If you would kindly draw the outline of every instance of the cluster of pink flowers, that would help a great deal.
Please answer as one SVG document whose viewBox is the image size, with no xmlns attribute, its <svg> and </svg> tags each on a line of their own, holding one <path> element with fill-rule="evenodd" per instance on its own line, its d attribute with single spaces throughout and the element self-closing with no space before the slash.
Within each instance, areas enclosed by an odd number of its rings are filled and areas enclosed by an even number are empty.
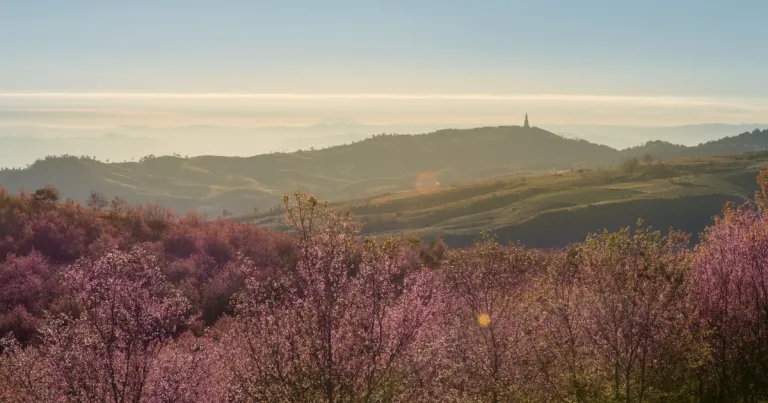
<svg viewBox="0 0 768 403">
<path fill-rule="evenodd" d="M 126 252 L 137 246 L 154 255 L 163 274 L 188 300 L 196 312 L 201 312 L 198 327 L 210 326 L 223 314 L 232 313 L 230 301 L 235 293 L 243 290 L 243 279 L 237 266 L 241 258 L 249 258 L 257 268 L 266 272 L 281 267 L 295 267 L 295 245 L 289 236 L 227 220 L 206 220 L 194 211 L 180 217 L 156 205 L 132 206 L 117 198 L 108 203 L 93 203 L 87 207 L 69 200 L 59 204 L 55 190 L 48 188 L 32 193 L 11 194 L 0 188 L 0 336 L 11 331 L 23 344 L 34 337 L 46 312 L 56 314 L 71 311 L 73 296 L 64 284 L 62 274 L 66 268 L 82 259 L 94 260 L 116 250 Z"/>
<path fill-rule="evenodd" d="M 243 224 L 205 221 L 196 216 L 175 217 L 160 209 L 126 208 L 120 211 L 45 204 L 52 196 L 46 193 L 31 202 L 5 195 L 2 213 L 5 257 L 0 269 L 0 307 L 7 323 L 0 358 L 0 401 L 198 402 L 486 401 L 573 402 L 710 402 L 755 401 L 768 397 L 768 218 L 763 208 L 728 206 L 692 250 L 685 234 L 654 232 L 640 222 L 632 229 L 596 234 L 560 252 L 528 250 L 519 245 L 501 246 L 488 233 L 470 249 L 445 250 L 438 246 L 415 248 L 411 240 L 400 237 L 359 239 L 360 226 L 348 214 L 330 211 L 312 196 L 297 193 L 294 202 L 285 199 L 287 220 L 294 230 L 291 236 L 268 233 Z"/>
</svg>

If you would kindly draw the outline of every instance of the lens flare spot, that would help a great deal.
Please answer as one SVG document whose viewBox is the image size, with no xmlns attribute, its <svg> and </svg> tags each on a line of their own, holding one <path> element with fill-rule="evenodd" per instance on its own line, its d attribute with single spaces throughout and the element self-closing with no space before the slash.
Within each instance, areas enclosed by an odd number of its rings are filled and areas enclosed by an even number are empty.
<svg viewBox="0 0 768 403">
<path fill-rule="evenodd" d="M 420 191 L 427 191 L 439 187 L 438 175 L 436 171 L 422 171 L 417 174 L 414 183 L 414 188 Z"/>
<path fill-rule="evenodd" d="M 486 313 L 481 313 L 478 317 L 478 322 L 481 327 L 486 327 L 491 323 L 491 319 L 489 315 Z"/>
</svg>

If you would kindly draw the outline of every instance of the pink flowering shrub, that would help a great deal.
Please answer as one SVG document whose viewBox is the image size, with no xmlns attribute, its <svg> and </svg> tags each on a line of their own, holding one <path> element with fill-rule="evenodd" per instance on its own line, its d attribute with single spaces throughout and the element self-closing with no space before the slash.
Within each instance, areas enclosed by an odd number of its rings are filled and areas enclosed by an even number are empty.
<svg viewBox="0 0 768 403">
<path fill-rule="evenodd" d="M 597 234 L 564 250 L 532 251 L 518 245 L 502 246 L 488 235 L 469 249 L 451 250 L 438 241 L 425 245 L 413 237 L 360 238 L 361 226 L 346 213 L 330 211 L 314 197 L 297 192 L 294 205 L 284 199 L 290 233 L 280 234 L 228 220 L 207 220 L 193 212 L 179 217 L 158 206 L 134 207 L 118 199 L 109 202 L 98 196 L 87 209 L 71 201 L 61 203 L 52 187 L 16 196 L 0 192 L 0 402 L 260 402 L 264 401 L 381 402 L 760 402 L 768 398 L 768 170 L 761 174 L 756 206 L 728 207 L 704 233 L 700 245 L 691 250 L 686 235 L 671 231 L 665 236 L 644 226 Z"/>
<path fill-rule="evenodd" d="M 710 371 L 704 387 L 715 401 L 734 401 L 741 397 L 750 401 L 768 396 L 768 219 L 764 212 L 748 207 L 729 207 L 715 225 L 707 229 L 703 242 L 697 248 L 691 280 L 694 288 L 694 299 L 710 351 Z"/>
<path fill-rule="evenodd" d="M 688 305 L 690 259 L 687 247 L 688 238 L 682 234 L 673 232 L 665 237 L 644 227 L 640 221 L 633 232 L 626 228 L 616 233 L 604 233 L 590 237 L 574 249 L 565 262 L 571 277 L 559 278 L 571 283 L 554 287 L 571 287 L 565 301 L 544 298 L 553 323 L 549 323 L 549 337 L 557 336 L 552 331 L 568 334 L 569 339 L 563 355 L 553 357 L 554 367 L 567 368 L 565 380 L 572 382 L 562 390 L 565 394 L 592 401 L 619 401 L 636 402 L 686 398 L 693 394 L 689 380 L 693 377 L 697 361 L 703 354 L 692 331 L 692 307 Z"/>
<path fill-rule="evenodd" d="M 230 397 L 236 401 L 414 401 L 428 391 L 419 368 L 425 364 L 425 357 L 415 357 L 414 351 L 422 340 L 421 333 L 435 317 L 438 307 L 436 291 L 430 289 L 430 274 L 425 272 L 401 273 L 404 256 L 403 245 L 393 238 L 381 243 L 366 239 L 360 262 L 355 257 L 355 239 L 360 227 L 343 214 L 327 212 L 314 198 L 297 194 L 298 207 L 288 209 L 288 218 L 299 235 L 299 259 L 295 270 L 271 281 L 248 279 L 246 294 L 239 300 L 237 309 L 239 320 L 228 340 L 232 344 Z"/>
<path fill-rule="evenodd" d="M 528 338 L 532 324 L 527 293 L 528 279 L 537 267 L 535 258 L 519 246 L 502 247 L 487 235 L 484 240 L 475 244 L 472 249 L 451 251 L 447 257 L 443 267 L 446 307 L 443 313 L 445 345 L 443 353 L 450 375 L 443 385 L 457 401 L 472 401 L 476 400 L 494 402 L 520 400 L 529 394 L 528 387 L 536 376 Z"/>
<path fill-rule="evenodd" d="M 249 225 L 225 220 L 207 220 L 193 212 L 177 217 L 167 209 L 152 205 L 144 207 L 130 205 L 117 198 L 108 204 L 100 202 L 101 196 L 87 208 L 72 201 L 58 202 L 57 192 L 51 187 L 30 194 L 25 192 L 14 196 L 0 188 L 0 338 L 11 330 L 24 345 L 33 338 L 45 311 L 71 311 L 72 292 L 63 283 L 65 267 L 82 258 L 95 260 L 115 250 L 126 251 L 138 246 L 157 255 L 165 275 L 172 283 L 180 288 L 207 325 L 211 325 L 223 315 L 232 313 L 230 302 L 234 294 L 243 290 L 242 276 L 232 272 L 241 257 L 248 257 L 259 270 L 268 271 L 295 266 L 294 250 L 290 236 L 278 234 Z"/>
<path fill-rule="evenodd" d="M 140 248 L 127 252 L 113 252 L 95 261 L 81 260 L 68 269 L 66 283 L 72 288 L 80 310 L 79 317 L 64 316 L 48 318 L 42 327 L 39 343 L 24 350 L 10 341 L 6 347 L 11 350 L 7 358 L 12 367 L 26 366 L 31 356 L 35 363 L 29 370 L 12 377 L 10 383 L 23 401 L 57 401 L 61 399 L 84 401 L 134 402 L 142 400 L 148 390 L 160 352 L 172 342 L 173 337 L 184 329 L 191 318 L 191 309 L 186 300 L 163 278 L 155 257 Z M 195 366 L 187 366 L 191 371 Z"/>
</svg>

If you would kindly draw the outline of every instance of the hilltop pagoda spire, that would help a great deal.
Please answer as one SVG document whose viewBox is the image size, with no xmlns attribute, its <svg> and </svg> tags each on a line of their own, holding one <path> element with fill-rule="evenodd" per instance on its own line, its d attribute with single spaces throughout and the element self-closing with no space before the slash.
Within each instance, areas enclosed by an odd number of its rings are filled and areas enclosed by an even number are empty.
<svg viewBox="0 0 768 403">
<path fill-rule="evenodd" d="M 526 112 L 523 128 L 530 128 L 529 122 L 528 119 L 528 115 Z"/>
</svg>

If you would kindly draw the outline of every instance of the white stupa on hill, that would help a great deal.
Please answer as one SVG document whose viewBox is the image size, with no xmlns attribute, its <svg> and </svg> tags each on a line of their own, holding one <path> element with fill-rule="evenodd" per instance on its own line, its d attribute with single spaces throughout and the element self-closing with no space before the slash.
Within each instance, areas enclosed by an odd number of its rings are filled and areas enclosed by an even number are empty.
<svg viewBox="0 0 768 403">
<path fill-rule="evenodd" d="M 526 112 L 523 128 L 530 128 L 529 122 L 528 120 L 528 116 Z"/>
</svg>

